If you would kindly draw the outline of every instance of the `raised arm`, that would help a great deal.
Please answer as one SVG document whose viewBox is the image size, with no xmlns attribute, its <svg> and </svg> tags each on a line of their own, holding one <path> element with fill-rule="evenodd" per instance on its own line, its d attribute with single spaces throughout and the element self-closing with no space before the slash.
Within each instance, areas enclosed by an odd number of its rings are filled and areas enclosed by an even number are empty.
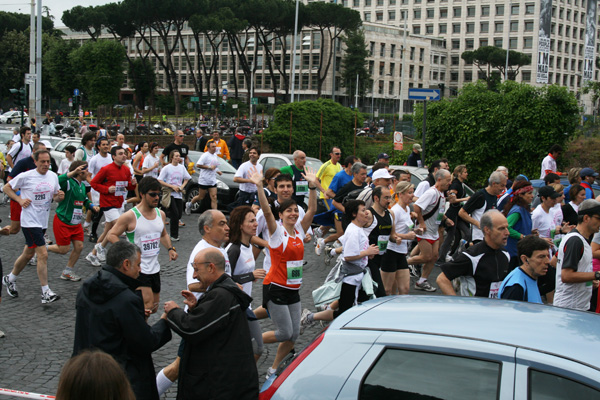
<svg viewBox="0 0 600 400">
<path fill-rule="evenodd" d="M 301 226 L 306 233 L 311 226 L 317 207 L 317 196 L 316 192 L 318 180 L 315 173 L 313 169 L 306 167 L 306 173 L 302 173 L 302 176 L 308 181 L 309 185 L 309 201 L 308 208 L 301 222 Z"/>
<path fill-rule="evenodd" d="M 265 219 L 269 231 L 272 235 L 276 231 L 277 227 L 277 223 L 263 189 L 263 180 L 264 178 L 262 172 L 259 172 L 256 167 L 252 167 L 249 171 L 250 175 L 250 181 L 257 186 L 257 194 L 261 208 L 263 211 Z M 313 213 L 314 216 L 314 210 Z"/>
</svg>

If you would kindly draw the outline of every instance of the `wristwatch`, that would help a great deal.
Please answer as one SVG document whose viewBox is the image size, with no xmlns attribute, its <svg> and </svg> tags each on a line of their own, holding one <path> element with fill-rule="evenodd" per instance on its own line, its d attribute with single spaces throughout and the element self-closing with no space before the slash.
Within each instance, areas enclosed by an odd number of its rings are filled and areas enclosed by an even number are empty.
<svg viewBox="0 0 600 400">
<path fill-rule="evenodd" d="M 600 280 L 600 271 L 595 271 L 595 276 L 594 280 Z"/>
<path fill-rule="evenodd" d="M 170 250 L 176 251 L 175 247 L 171 247 L 167 249 L 169 250 L 167 251 L 172 251 Z"/>
</svg>

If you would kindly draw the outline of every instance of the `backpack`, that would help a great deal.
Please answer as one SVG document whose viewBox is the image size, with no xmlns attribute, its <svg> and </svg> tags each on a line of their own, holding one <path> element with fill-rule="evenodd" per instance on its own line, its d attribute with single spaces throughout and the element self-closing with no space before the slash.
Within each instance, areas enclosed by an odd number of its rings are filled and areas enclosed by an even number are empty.
<svg viewBox="0 0 600 400">
<path fill-rule="evenodd" d="M 16 164 L 16 160 L 19 154 L 23 148 L 23 142 L 21 141 L 19 141 L 20 145 L 19 149 L 16 153 L 13 158 L 13 164 Z M 28 144 L 32 151 L 32 147 L 30 143 Z"/>
</svg>

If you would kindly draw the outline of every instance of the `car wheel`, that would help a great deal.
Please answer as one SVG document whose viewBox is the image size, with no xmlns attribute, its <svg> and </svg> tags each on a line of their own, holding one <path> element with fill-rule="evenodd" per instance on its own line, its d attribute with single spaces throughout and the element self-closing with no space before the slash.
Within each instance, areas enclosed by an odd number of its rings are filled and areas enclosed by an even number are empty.
<svg viewBox="0 0 600 400">
<path fill-rule="evenodd" d="M 199 191 L 198 186 L 194 186 L 187 190 L 186 197 L 186 202 L 190 202 L 193 198 L 199 194 Z M 200 212 L 201 207 L 201 203 L 196 203 L 192 205 L 191 209 L 192 213 L 196 213 Z"/>
<path fill-rule="evenodd" d="M 7 120 L 7 124 L 11 124 L 12 123 L 12 119 L 8 118 Z"/>
</svg>

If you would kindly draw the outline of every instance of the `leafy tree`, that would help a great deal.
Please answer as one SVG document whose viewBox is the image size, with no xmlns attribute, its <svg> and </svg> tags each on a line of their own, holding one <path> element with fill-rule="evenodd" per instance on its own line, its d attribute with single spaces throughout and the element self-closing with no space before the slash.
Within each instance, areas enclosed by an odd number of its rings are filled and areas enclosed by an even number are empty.
<svg viewBox="0 0 600 400">
<path fill-rule="evenodd" d="M 70 54 L 79 47 L 78 42 L 73 40 L 65 40 L 61 37 L 43 35 L 43 66 L 42 91 L 45 96 L 57 97 L 65 99 L 71 96 L 76 86 L 75 77 L 77 72 L 73 67 L 70 61 Z"/>
<path fill-rule="evenodd" d="M 137 58 L 132 60 L 129 64 L 128 74 L 131 78 L 135 92 L 137 105 L 139 108 L 143 108 L 147 100 L 153 96 L 156 86 L 156 76 L 154 71 L 154 67 L 148 59 Z"/>
<path fill-rule="evenodd" d="M 354 96 L 356 93 L 356 77 L 358 74 L 359 88 L 359 96 L 364 96 L 368 87 L 368 83 L 371 77 L 367 65 L 367 60 L 369 53 L 365 39 L 364 33 L 361 29 L 354 31 L 349 31 L 344 39 L 346 47 L 346 51 L 342 60 L 342 75 L 344 84 L 347 89 L 347 96 Z"/>
<path fill-rule="evenodd" d="M 26 14 L 7 12 L 0 11 L 0 38 L 6 33 L 11 31 L 24 32 L 29 30 L 30 26 L 30 15 Z M 42 17 L 42 32 L 49 33 L 56 33 L 54 30 L 54 25 L 53 20 L 47 17 Z"/>
<path fill-rule="evenodd" d="M 353 154 L 353 137 L 354 113 L 349 109 L 328 99 L 319 99 L 315 101 L 306 101 L 283 104 L 276 108 L 274 121 L 265 132 L 264 140 L 269 144 L 273 152 L 289 153 L 290 117 L 292 112 L 292 152 L 300 148 L 309 156 L 318 157 L 320 138 L 323 154 L 327 154 L 329 149 L 333 146 L 339 146 L 344 154 Z M 323 115 L 322 137 L 320 137 L 321 111 Z"/>
<path fill-rule="evenodd" d="M 23 32 L 19 32 L 12 30 L 4 34 L 0 40 L 0 53 L 3 59 L 0 65 L 0 94 L 4 96 L 9 94 L 9 89 L 14 88 L 21 88 L 23 85 L 24 74 L 28 72 L 29 52 L 29 38 Z"/>
<path fill-rule="evenodd" d="M 461 57 L 468 64 L 475 64 L 482 73 L 488 85 L 488 89 L 492 89 L 497 85 L 500 80 L 496 71 L 491 71 L 494 69 L 498 70 L 501 76 L 505 76 L 506 64 L 506 50 L 493 46 L 483 46 L 476 50 L 472 51 L 466 51 L 462 53 Z M 531 56 L 510 49 L 508 57 L 508 64 L 509 68 L 508 75 L 509 79 L 515 79 L 521 66 L 526 65 L 530 65 L 531 61 Z"/>
<path fill-rule="evenodd" d="M 119 43 L 112 40 L 99 40 L 97 41 L 89 41 L 70 55 L 70 60 L 75 71 L 81 71 L 76 77 L 77 83 L 93 107 L 94 106 L 112 104 L 118 101 L 120 90 L 124 81 L 123 66 L 126 60 L 124 47 Z"/>
<path fill-rule="evenodd" d="M 426 155 L 427 163 L 442 157 L 448 158 L 453 165 L 466 164 L 469 169 L 469 182 L 475 186 L 483 185 L 487 177 L 499 165 L 507 166 L 512 176 L 521 173 L 531 177 L 537 177 L 541 160 L 553 144 L 564 145 L 578 125 L 579 111 L 576 98 L 567 88 L 554 85 L 538 87 L 507 81 L 498 85 L 496 92 L 488 90 L 486 84 L 481 82 L 466 85 L 455 99 L 429 103 L 427 109 Z M 414 119 L 417 132 L 422 133 L 423 108 L 418 104 Z"/>
<path fill-rule="evenodd" d="M 101 33 L 102 25 L 102 13 L 97 10 L 97 7 L 91 6 L 87 7 L 77 6 L 69 10 L 64 11 L 61 21 L 70 29 L 76 32 L 86 32 L 93 40 L 97 40 Z"/>
</svg>

